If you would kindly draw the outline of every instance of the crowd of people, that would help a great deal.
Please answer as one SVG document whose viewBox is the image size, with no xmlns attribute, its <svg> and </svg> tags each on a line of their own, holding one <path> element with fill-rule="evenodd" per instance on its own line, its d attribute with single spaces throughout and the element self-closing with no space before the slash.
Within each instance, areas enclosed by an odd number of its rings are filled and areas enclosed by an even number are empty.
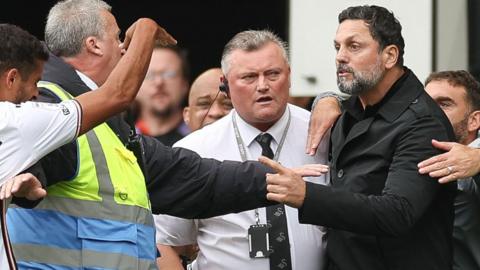
<svg viewBox="0 0 480 270">
<path fill-rule="evenodd" d="M 108 4 L 101 0 L 61 0 L 49 10 L 43 42 L 13 24 L 0 24 L 0 181 L 1 216 L 0 269 L 151 269 L 184 270 L 247 269 L 270 270 L 480 269 L 480 205 L 477 184 L 480 176 L 480 84 L 467 70 L 435 71 L 422 83 L 404 62 L 405 44 L 400 23 L 389 9 L 375 5 L 351 6 L 340 12 L 334 41 L 337 85 L 340 92 L 323 92 L 317 96 L 310 111 L 288 103 L 291 84 L 287 43 L 270 30 L 248 30 L 237 33 L 224 47 L 219 66 L 205 71 L 190 84 L 188 58 L 169 33 L 150 18 L 140 18 L 127 29 L 124 41 L 119 38 L 120 30 Z"/>
</svg>

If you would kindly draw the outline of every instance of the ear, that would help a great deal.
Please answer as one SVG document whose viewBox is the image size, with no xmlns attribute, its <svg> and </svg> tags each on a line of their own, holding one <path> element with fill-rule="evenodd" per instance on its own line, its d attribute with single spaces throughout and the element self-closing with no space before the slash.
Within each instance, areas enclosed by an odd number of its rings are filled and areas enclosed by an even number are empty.
<svg viewBox="0 0 480 270">
<path fill-rule="evenodd" d="M 183 118 L 186 124 L 189 126 L 190 122 L 189 111 L 190 110 L 189 106 L 188 106 L 184 108 L 183 113 Z"/>
<path fill-rule="evenodd" d="M 15 68 L 13 68 L 5 72 L 5 84 L 7 87 L 7 89 L 11 89 L 15 84 L 16 82 L 18 83 L 21 79 L 19 70 Z"/>
<path fill-rule="evenodd" d="M 397 46 L 393 45 L 388 45 L 390 46 L 387 46 L 383 49 L 382 54 L 383 61 L 386 69 L 390 69 L 396 65 L 398 60 L 399 55 L 399 51 Z"/>
<path fill-rule="evenodd" d="M 467 128 L 469 132 L 475 132 L 479 130 L 480 128 L 480 111 L 476 110 L 478 111 L 474 111 L 471 113 L 470 114 L 468 118 L 468 123 Z"/>
<path fill-rule="evenodd" d="M 288 88 L 290 92 L 291 86 L 291 68 L 289 64 L 288 67 Z"/>
<path fill-rule="evenodd" d="M 90 53 L 94 54 L 98 56 L 103 56 L 103 49 L 102 44 L 97 37 L 93 36 L 90 36 L 86 38 L 85 43 L 85 48 L 88 53 Z"/>
</svg>

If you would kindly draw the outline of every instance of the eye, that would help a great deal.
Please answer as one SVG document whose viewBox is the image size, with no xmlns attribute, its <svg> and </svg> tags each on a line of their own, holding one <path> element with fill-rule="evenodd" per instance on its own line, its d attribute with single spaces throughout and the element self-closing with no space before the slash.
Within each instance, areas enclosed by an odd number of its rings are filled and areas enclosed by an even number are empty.
<svg viewBox="0 0 480 270">
<path fill-rule="evenodd" d="M 241 79 L 246 82 L 249 83 L 254 82 L 256 80 L 257 76 L 258 75 L 254 74 L 250 73 L 252 74 L 247 74 L 242 76 Z"/>
<path fill-rule="evenodd" d="M 356 50 L 360 49 L 360 45 L 357 43 L 351 43 L 349 46 L 349 47 L 352 51 L 356 51 Z"/>
<path fill-rule="evenodd" d="M 266 75 L 269 80 L 274 80 L 278 79 L 281 73 L 279 72 L 281 71 L 275 70 L 274 71 L 270 71 L 266 73 Z"/>
<path fill-rule="evenodd" d="M 210 107 L 211 106 L 211 102 L 209 100 L 201 99 L 203 100 L 198 100 L 195 105 L 199 108 L 203 109 L 206 108 Z"/>
<path fill-rule="evenodd" d="M 437 103 L 442 109 L 446 109 L 451 107 L 452 105 L 452 103 L 448 101 L 441 101 Z"/>
<path fill-rule="evenodd" d="M 340 48 L 340 45 L 336 43 L 334 43 L 334 47 L 335 51 L 337 51 L 338 52 Z"/>
<path fill-rule="evenodd" d="M 231 110 L 233 107 L 232 103 L 229 101 L 224 101 L 223 104 L 224 109 L 229 110 Z"/>
</svg>

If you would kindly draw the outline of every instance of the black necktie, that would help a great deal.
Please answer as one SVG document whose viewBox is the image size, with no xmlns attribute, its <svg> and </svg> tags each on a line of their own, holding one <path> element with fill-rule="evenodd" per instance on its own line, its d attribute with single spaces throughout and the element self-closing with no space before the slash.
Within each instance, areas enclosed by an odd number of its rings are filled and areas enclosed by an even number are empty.
<svg viewBox="0 0 480 270">
<path fill-rule="evenodd" d="M 270 249 L 272 252 L 269 257 L 270 261 L 270 270 L 291 270 L 292 268 L 291 263 L 290 248 L 285 208 L 283 204 L 277 204 L 266 208 L 267 225 L 269 223 L 269 237 Z M 267 133 L 264 133 L 257 136 L 255 139 L 260 145 L 262 149 L 262 155 L 272 159 L 274 156 L 272 149 L 270 147 L 271 140 L 273 139 L 271 135 Z"/>
</svg>

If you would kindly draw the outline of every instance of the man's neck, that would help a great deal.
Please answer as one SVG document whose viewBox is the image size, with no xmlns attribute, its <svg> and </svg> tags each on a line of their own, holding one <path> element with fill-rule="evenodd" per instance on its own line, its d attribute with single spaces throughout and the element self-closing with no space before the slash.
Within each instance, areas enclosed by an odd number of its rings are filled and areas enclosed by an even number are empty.
<svg viewBox="0 0 480 270">
<path fill-rule="evenodd" d="M 463 142 L 458 142 L 464 145 L 468 145 L 470 144 L 477 139 L 477 134 L 479 133 L 475 132 L 470 132 L 467 137 L 463 140 L 461 141 Z"/>
<path fill-rule="evenodd" d="M 98 68 L 98 63 L 92 59 L 87 56 L 83 56 L 80 52 L 80 54 L 72 57 L 62 57 L 63 60 L 70 65 L 75 69 L 81 72 L 87 76 L 99 86 L 101 86 L 105 81 L 105 79 L 102 79 L 101 73 Z"/>
<path fill-rule="evenodd" d="M 177 110 L 165 117 L 151 113 L 142 114 L 142 119 L 145 123 L 151 136 L 158 136 L 163 135 L 178 127 L 183 120 L 183 116 L 181 110 Z"/>
<path fill-rule="evenodd" d="M 372 89 L 366 92 L 367 93 L 358 96 L 364 109 L 367 106 L 371 106 L 376 104 L 382 100 L 394 84 L 405 72 L 402 67 L 395 67 L 386 72 L 384 76 L 376 86 Z"/>
</svg>

